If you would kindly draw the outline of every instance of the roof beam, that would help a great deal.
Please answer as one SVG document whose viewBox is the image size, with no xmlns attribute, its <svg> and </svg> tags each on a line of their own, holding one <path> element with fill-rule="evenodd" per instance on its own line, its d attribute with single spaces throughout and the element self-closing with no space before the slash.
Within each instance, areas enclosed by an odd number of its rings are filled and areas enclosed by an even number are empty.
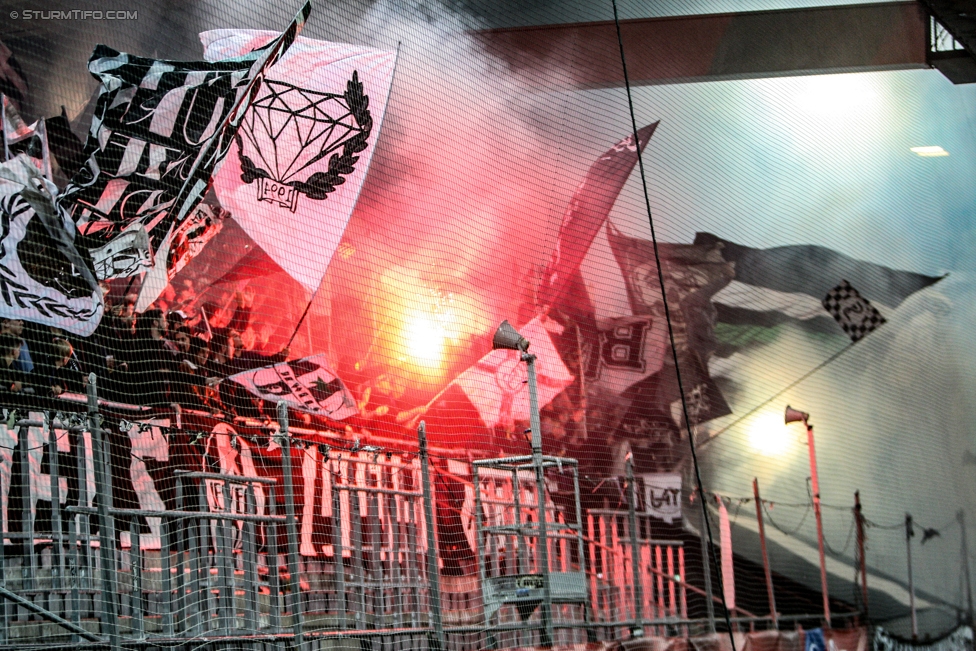
<svg viewBox="0 0 976 651">
<path fill-rule="evenodd" d="M 647 85 L 831 73 L 927 68 L 927 23 L 924 10 L 915 2 L 891 2 L 883 3 L 784 10 L 621 20 L 620 26 L 630 81 L 636 85 Z M 594 22 L 485 30 L 475 33 L 491 51 L 518 70 L 536 77 L 543 88 L 554 89 L 615 87 L 624 83 L 615 23 L 611 21 Z"/>
<path fill-rule="evenodd" d="M 958 47 L 940 51 L 938 43 L 933 43 L 929 56 L 929 63 L 939 70 L 955 84 L 976 82 L 976 3 L 972 0 L 920 0 L 935 21 L 952 36 Z"/>
</svg>

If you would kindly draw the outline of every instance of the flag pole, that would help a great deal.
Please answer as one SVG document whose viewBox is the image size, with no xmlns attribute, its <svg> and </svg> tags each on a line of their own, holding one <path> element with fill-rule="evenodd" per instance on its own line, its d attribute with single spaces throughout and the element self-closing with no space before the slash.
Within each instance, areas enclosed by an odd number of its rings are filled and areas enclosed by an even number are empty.
<svg viewBox="0 0 976 651">
<path fill-rule="evenodd" d="M 914 535 L 913 520 L 912 516 L 906 512 L 905 521 L 907 564 L 910 605 L 910 615 L 912 639 L 916 640 L 918 636 L 916 609 L 911 550 L 911 540 Z"/>
<path fill-rule="evenodd" d="M 859 491 L 855 491 L 855 514 L 857 529 L 857 541 L 859 557 L 859 569 L 861 576 L 861 585 L 863 605 L 863 610 L 865 622 L 868 622 L 868 597 L 865 546 L 866 539 L 865 532 L 865 526 L 861 502 L 860 501 Z"/>
<path fill-rule="evenodd" d="M 766 582 L 769 607 L 773 626 L 775 630 L 779 630 L 778 617 L 775 600 L 774 588 L 771 573 L 771 568 L 768 559 L 761 500 L 758 483 L 758 478 L 754 478 L 753 482 L 753 486 L 760 540 L 762 557 Z"/>
<path fill-rule="evenodd" d="M 831 616 L 825 560 L 825 549 L 822 520 L 821 500 L 820 495 L 817 464 L 814 439 L 814 426 L 810 424 L 805 416 L 803 420 L 807 432 L 814 510 L 816 521 L 822 592 L 825 625 L 826 629 L 831 629 Z"/>
<path fill-rule="evenodd" d="M 290 337 L 284 348 L 290 348 L 298 332 L 310 309 L 318 290 L 317 289 L 307 304 Z"/>
<path fill-rule="evenodd" d="M 582 344 L 581 333 L 578 323 L 575 326 L 576 333 L 580 383 L 580 405 L 582 409 L 583 440 L 588 440 L 588 433 L 587 410 L 588 405 L 586 389 L 585 371 Z"/>
</svg>

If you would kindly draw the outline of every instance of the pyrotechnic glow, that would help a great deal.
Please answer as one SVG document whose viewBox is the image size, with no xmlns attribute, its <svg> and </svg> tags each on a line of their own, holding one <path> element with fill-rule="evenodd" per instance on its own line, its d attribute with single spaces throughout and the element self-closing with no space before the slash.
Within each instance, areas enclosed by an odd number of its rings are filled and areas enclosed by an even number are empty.
<svg viewBox="0 0 976 651">
<path fill-rule="evenodd" d="M 763 456 L 780 456 L 789 451 L 794 438 L 784 423 L 782 413 L 764 413 L 756 417 L 749 426 L 749 440 L 752 447 Z"/>
<path fill-rule="evenodd" d="M 404 337 L 408 354 L 420 365 L 434 367 L 440 365 L 443 356 L 445 340 L 445 332 L 443 327 L 438 323 L 423 315 L 415 314 L 405 322 Z"/>
</svg>

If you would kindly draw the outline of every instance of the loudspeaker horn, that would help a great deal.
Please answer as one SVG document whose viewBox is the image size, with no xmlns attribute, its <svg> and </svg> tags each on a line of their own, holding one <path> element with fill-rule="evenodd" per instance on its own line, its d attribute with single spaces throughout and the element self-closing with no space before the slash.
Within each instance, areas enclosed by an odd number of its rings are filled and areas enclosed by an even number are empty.
<svg viewBox="0 0 976 651">
<path fill-rule="evenodd" d="M 801 421 L 806 423 L 810 416 L 810 414 L 793 408 L 787 405 L 785 412 L 785 423 L 788 424 Z"/>
<path fill-rule="evenodd" d="M 506 320 L 501 323 L 493 337 L 492 344 L 493 349 L 502 349 L 519 350 L 525 353 L 529 346 L 530 342 L 526 339 Z"/>
</svg>

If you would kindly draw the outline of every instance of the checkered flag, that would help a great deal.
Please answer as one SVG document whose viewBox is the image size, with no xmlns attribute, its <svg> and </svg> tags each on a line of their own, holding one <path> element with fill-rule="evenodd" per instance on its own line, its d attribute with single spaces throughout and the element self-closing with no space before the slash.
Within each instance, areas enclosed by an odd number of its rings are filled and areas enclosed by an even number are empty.
<svg viewBox="0 0 976 651">
<path fill-rule="evenodd" d="M 843 280 L 839 284 L 828 292 L 822 302 L 824 307 L 838 322 L 852 341 L 856 342 L 872 332 L 886 322 L 878 310 L 874 307 L 853 288 L 848 281 Z"/>
</svg>

